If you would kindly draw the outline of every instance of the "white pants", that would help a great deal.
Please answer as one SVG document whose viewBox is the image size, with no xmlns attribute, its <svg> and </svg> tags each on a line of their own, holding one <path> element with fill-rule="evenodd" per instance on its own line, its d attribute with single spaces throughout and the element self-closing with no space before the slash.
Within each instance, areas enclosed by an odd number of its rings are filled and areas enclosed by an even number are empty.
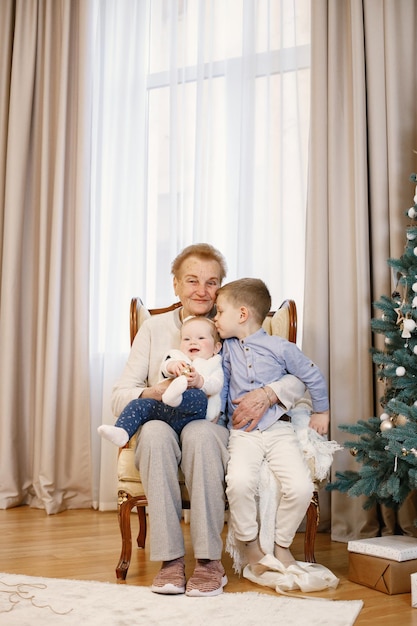
<svg viewBox="0 0 417 626">
<path fill-rule="evenodd" d="M 284 547 L 290 547 L 295 534 L 305 515 L 314 489 L 310 473 L 293 427 L 289 422 L 279 421 L 264 431 L 257 430 L 247 433 L 241 430 L 231 430 L 228 444 L 230 455 L 226 479 L 226 489 L 230 510 L 230 519 L 236 538 L 241 541 L 252 541 L 258 536 L 259 528 L 257 517 L 257 492 L 261 463 L 266 459 L 278 483 L 281 495 L 276 513 L 274 542 Z"/>
</svg>

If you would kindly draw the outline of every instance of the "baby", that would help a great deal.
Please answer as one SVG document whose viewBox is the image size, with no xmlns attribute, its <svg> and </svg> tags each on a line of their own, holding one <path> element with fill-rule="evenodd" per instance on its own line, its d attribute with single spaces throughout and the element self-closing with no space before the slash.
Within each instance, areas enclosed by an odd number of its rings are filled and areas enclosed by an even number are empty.
<svg viewBox="0 0 417 626">
<path fill-rule="evenodd" d="M 186 424 L 193 420 L 205 418 L 215 422 L 219 419 L 221 404 L 220 394 L 224 379 L 220 353 L 222 345 L 213 321 L 205 317 L 191 317 L 184 320 L 180 335 L 180 348 L 171 350 L 165 357 L 161 365 L 162 378 L 173 378 L 162 397 L 162 401 L 140 397 L 131 401 L 124 409 L 113 426 L 103 424 L 97 429 L 100 435 L 120 447 L 124 446 L 141 425 L 150 420 L 161 420 L 169 424 L 179 435 Z"/>
</svg>

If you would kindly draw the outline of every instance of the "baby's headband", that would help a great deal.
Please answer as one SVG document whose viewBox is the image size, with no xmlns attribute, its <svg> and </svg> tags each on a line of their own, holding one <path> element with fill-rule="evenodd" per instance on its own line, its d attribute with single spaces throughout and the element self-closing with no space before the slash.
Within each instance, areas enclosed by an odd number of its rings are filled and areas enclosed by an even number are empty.
<svg viewBox="0 0 417 626">
<path fill-rule="evenodd" d="M 187 322 L 191 320 L 196 319 L 207 320 L 205 321 L 212 323 L 215 327 L 215 325 L 213 320 L 209 318 L 204 316 L 200 316 L 190 315 L 183 320 L 183 325 Z"/>
</svg>

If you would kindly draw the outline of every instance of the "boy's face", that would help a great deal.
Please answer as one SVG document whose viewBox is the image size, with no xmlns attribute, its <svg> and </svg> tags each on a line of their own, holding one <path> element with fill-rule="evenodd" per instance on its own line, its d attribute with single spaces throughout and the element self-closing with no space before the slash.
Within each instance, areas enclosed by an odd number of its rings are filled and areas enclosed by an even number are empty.
<svg viewBox="0 0 417 626">
<path fill-rule="evenodd" d="M 216 343 L 213 337 L 213 329 L 210 328 L 211 322 L 200 320 L 191 320 L 184 325 L 181 330 L 181 337 L 180 350 L 189 357 L 191 361 L 198 357 L 200 358 L 207 359 L 218 353 L 221 348 L 220 342 Z"/>
<path fill-rule="evenodd" d="M 219 334 L 222 339 L 225 339 L 238 336 L 239 332 L 241 315 L 241 308 L 232 304 L 221 294 L 217 297 L 216 304 L 217 312 L 214 321 Z"/>
</svg>

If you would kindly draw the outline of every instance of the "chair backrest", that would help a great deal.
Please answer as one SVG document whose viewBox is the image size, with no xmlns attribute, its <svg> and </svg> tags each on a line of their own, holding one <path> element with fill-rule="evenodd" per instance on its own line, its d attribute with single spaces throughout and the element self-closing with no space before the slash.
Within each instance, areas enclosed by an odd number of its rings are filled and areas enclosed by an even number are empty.
<svg viewBox="0 0 417 626">
<path fill-rule="evenodd" d="M 275 311 L 270 311 L 263 325 L 266 331 L 270 334 L 276 334 L 282 336 L 290 341 L 295 343 L 297 338 L 297 311 L 295 301 L 290 299 L 283 301 L 279 308 Z M 169 306 L 161 308 L 146 309 L 142 301 L 139 297 L 132 297 L 130 307 L 130 339 L 132 344 L 139 328 L 145 319 L 153 315 L 161 314 L 175 309 L 183 305 L 179 302 L 174 303 Z"/>
</svg>

